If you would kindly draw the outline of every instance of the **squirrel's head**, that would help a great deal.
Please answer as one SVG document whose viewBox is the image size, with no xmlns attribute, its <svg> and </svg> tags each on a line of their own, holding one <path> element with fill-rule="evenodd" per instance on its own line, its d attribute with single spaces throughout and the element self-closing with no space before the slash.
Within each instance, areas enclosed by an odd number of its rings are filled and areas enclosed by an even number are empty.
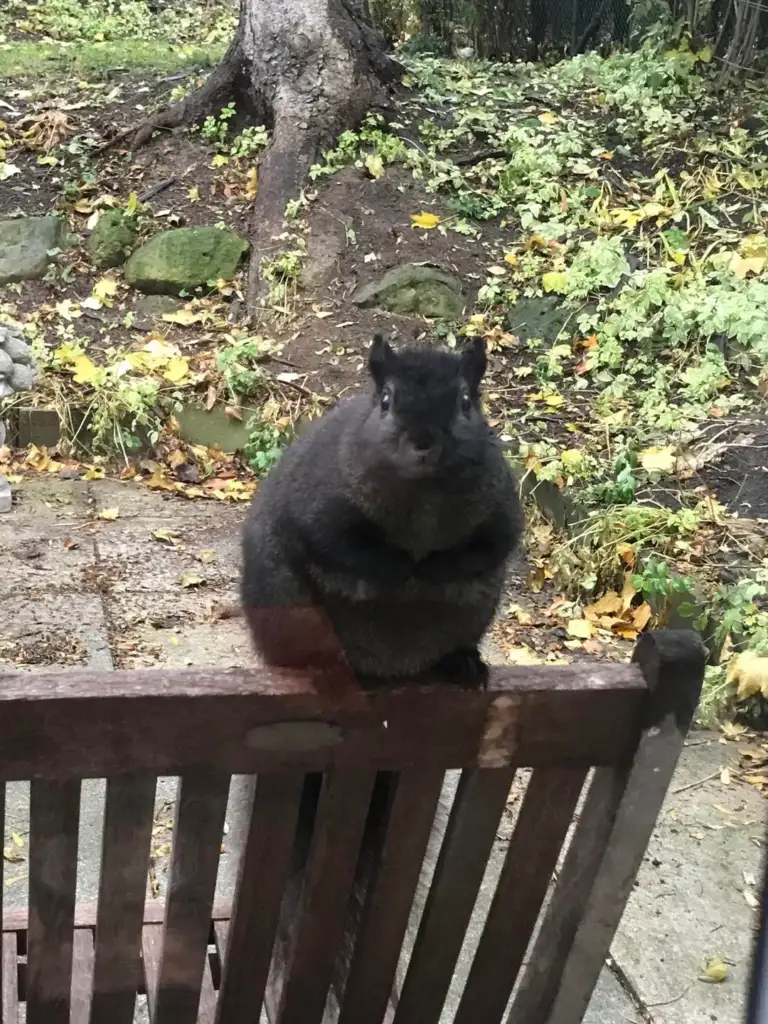
<svg viewBox="0 0 768 1024">
<path fill-rule="evenodd" d="M 404 348 L 398 351 L 377 334 L 370 349 L 369 369 L 373 384 L 372 407 L 363 431 L 366 447 L 375 447 L 377 453 L 399 476 L 411 478 L 449 473 L 482 461 L 489 437 L 489 430 L 480 405 L 480 386 L 487 364 L 485 345 L 482 338 L 472 339 L 459 351 L 422 346 Z"/>
</svg>

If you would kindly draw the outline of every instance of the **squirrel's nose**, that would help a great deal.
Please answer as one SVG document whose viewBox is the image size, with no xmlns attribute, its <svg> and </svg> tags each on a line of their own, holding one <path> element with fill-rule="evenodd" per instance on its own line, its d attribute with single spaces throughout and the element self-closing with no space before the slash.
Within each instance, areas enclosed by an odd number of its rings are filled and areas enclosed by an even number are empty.
<svg viewBox="0 0 768 1024">
<path fill-rule="evenodd" d="M 420 452 L 425 452 L 430 450 L 435 444 L 436 439 L 431 431 L 426 430 L 410 431 L 410 440 L 414 448 Z"/>
</svg>

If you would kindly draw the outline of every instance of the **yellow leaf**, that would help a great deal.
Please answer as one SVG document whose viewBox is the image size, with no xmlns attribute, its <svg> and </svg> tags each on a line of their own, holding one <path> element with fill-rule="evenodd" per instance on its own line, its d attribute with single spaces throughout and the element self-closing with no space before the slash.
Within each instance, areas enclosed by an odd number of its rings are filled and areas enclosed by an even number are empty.
<svg viewBox="0 0 768 1024">
<path fill-rule="evenodd" d="M 652 616 L 652 612 L 649 603 L 645 602 L 632 611 L 632 623 L 635 629 L 639 632 L 645 629 Z"/>
<path fill-rule="evenodd" d="M 384 173 L 384 167 L 382 159 L 378 154 L 369 154 L 365 159 L 365 166 L 371 176 L 376 179 L 380 178 Z"/>
<path fill-rule="evenodd" d="M 92 293 L 93 298 L 97 299 L 102 305 L 111 305 L 109 300 L 116 295 L 117 289 L 117 282 L 114 278 L 108 277 L 103 277 L 96 282 L 93 288 Z"/>
<path fill-rule="evenodd" d="M 518 647 L 511 647 L 505 650 L 506 661 L 511 664 L 518 665 L 539 665 L 545 663 L 545 659 L 538 655 L 525 645 Z"/>
<path fill-rule="evenodd" d="M 730 270 L 739 278 L 746 278 L 749 273 L 760 274 L 766 266 L 766 257 L 760 256 L 742 257 L 735 254 L 730 264 Z"/>
<path fill-rule="evenodd" d="M 131 192 L 125 207 L 125 211 L 128 216 L 132 216 L 137 212 L 139 205 L 138 197 L 136 192 Z"/>
<path fill-rule="evenodd" d="M 98 514 L 99 519 L 110 521 L 115 521 L 119 516 L 119 507 L 114 507 L 101 510 Z"/>
<path fill-rule="evenodd" d="M 563 451 L 560 456 L 564 467 L 569 470 L 575 470 L 583 463 L 583 452 L 579 449 L 569 449 Z"/>
<path fill-rule="evenodd" d="M 504 254 L 504 261 L 512 266 L 517 266 L 518 262 L 518 257 L 513 253 L 509 252 Z"/>
<path fill-rule="evenodd" d="M 195 313 L 188 309 L 184 308 L 177 311 L 162 314 L 162 319 L 167 322 L 174 323 L 184 326 L 189 326 L 193 324 L 201 322 L 204 318 L 203 313 Z"/>
<path fill-rule="evenodd" d="M 217 558 L 217 552 L 212 549 L 203 549 L 198 552 L 197 559 L 203 564 L 210 564 L 216 562 Z"/>
<path fill-rule="evenodd" d="M 192 202 L 200 202 L 200 197 L 199 190 L 197 186 L 193 186 L 188 189 L 188 199 Z"/>
<path fill-rule="evenodd" d="M 596 602 L 586 607 L 584 613 L 586 618 L 592 620 L 601 616 L 619 612 L 623 610 L 623 604 L 621 596 L 615 592 L 609 592 L 604 595 Z"/>
<path fill-rule="evenodd" d="M 245 193 L 247 199 L 255 199 L 258 189 L 258 168 L 254 166 L 249 170 L 246 181 L 246 186 Z"/>
<path fill-rule="evenodd" d="M 189 362 L 188 357 L 175 357 L 170 360 L 162 377 L 172 383 L 179 383 L 189 374 Z"/>
<path fill-rule="evenodd" d="M 589 639 L 593 636 L 594 628 L 592 623 L 586 619 L 571 619 L 567 625 L 567 631 L 570 636 L 581 639 Z"/>
<path fill-rule="evenodd" d="M 745 651 L 732 658 L 729 664 L 727 674 L 727 681 L 732 684 L 736 684 L 738 700 L 744 699 L 759 693 L 768 698 L 768 657 L 762 657 L 750 651 Z"/>
<path fill-rule="evenodd" d="M 707 44 L 694 55 L 698 58 L 697 59 L 705 63 L 709 63 L 713 57 L 714 51 L 711 45 Z"/>
<path fill-rule="evenodd" d="M 542 124 L 549 125 L 556 123 L 559 119 L 552 111 L 546 111 L 538 115 L 538 119 Z"/>
<path fill-rule="evenodd" d="M 430 229 L 436 227 L 439 222 L 439 217 L 434 214 L 426 212 L 415 215 L 411 215 L 411 219 L 414 227 L 420 227 L 426 229 Z"/>
<path fill-rule="evenodd" d="M 718 957 L 713 957 L 707 961 L 703 973 L 699 976 L 699 980 L 709 983 L 721 983 L 725 981 L 728 975 L 728 966 Z"/>
<path fill-rule="evenodd" d="M 663 447 L 653 446 L 640 453 L 640 461 L 643 468 L 648 472 L 673 473 L 676 462 L 674 446 L 669 446 Z"/>
<path fill-rule="evenodd" d="M 542 284 L 543 290 L 547 293 L 555 292 L 561 294 L 565 294 L 568 289 L 568 281 L 567 274 L 560 272 L 549 272 L 542 275 Z"/>
<path fill-rule="evenodd" d="M 92 383 L 98 370 L 95 364 L 85 355 L 80 355 L 74 360 L 73 365 L 74 375 L 73 379 L 75 383 L 86 384 Z"/>
<path fill-rule="evenodd" d="M 553 408 L 558 408 L 565 404 L 565 400 L 564 396 L 551 394 L 545 396 L 544 400 L 545 404 Z"/>
</svg>

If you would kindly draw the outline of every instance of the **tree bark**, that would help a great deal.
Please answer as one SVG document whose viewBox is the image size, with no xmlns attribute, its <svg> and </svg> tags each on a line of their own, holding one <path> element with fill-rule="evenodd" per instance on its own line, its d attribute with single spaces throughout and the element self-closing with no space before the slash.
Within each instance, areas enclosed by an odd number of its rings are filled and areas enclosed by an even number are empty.
<svg viewBox="0 0 768 1024">
<path fill-rule="evenodd" d="M 389 86 L 398 78 L 399 65 L 386 54 L 383 37 L 366 21 L 367 0 L 240 0 L 240 17 L 236 34 L 224 58 L 200 89 L 151 118 L 137 130 L 133 143 L 134 149 L 144 144 L 157 129 L 170 129 L 194 123 L 232 99 L 256 121 L 272 128 L 272 141 L 259 168 L 259 185 L 251 222 L 251 257 L 248 293 L 250 303 L 256 301 L 262 293 L 261 263 L 280 250 L 285 207 L 299 192 L 316 157 L 324 149 L 332 146 L 340 131 L 356 127 L 370 109 L 387 107 L 390 97 Z"/>
</svg>

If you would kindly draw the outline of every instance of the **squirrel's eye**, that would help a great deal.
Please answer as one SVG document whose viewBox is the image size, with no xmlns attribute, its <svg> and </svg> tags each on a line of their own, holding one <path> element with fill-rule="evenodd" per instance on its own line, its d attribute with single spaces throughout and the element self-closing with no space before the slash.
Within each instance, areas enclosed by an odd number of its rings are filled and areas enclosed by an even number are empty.
<svg viewBox="0 0 768 1024">
<path fill-rule="evenodd" d="M 383 412 L 387 412 L 391 408 L 392 400 L 391 392 L 386 387 L 382 391 L 380 399 L 380 407 Z"/>
<path fill-rule="evenodd" d="M 472 409 L 472 402 L 470 394 L 466 391 L 461 394 L 461 409 L 464 414 L 469 414 Z"/>
</svg>

